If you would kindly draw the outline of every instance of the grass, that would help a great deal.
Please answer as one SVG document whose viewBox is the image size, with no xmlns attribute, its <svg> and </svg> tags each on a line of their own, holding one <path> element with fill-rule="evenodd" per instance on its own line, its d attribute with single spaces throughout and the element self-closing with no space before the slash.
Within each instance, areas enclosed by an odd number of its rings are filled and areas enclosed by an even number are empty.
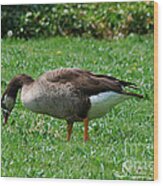
<svg viewBox="0 0 163 186">
<path fill-rule="evenodd" d="M 38 115 L 24 108 L 20 100 L 20 95 L 19 93 L 15 107 L 10 117 L 7 125 L 2 125 L 2 163 L 1 172 L 2 176 L 27 177 L 41 177 L 87 179 L 125 179 L 148 180 L 153 180 L 153 170 L 154 148 L 153 146 L 154 128 L 153 81 L 153 36 L 149 35 L 147 36 L 135 36 L 115 41 L 74 38 L 62 38 L 58 37 L 54 38 L 33 40 L 26 41 L 22 40 L 2 40 L 2 79 L 2 91 L 3 93 L 8 83 L 16 74 L 25 73 L 30 75 L 35 78 L 48 70 L 64 67 L 77 67 L 95 72 L 111 75 L 121 79 L 136 83 L 141 88 L 136 92 L 143 94 L 145 98 L 142 100 L 132 99 L 118 105 L 109 113 L 105 117 L 91 121 L 89 127 L 90 142 L 86 143 L 83 142 L 83 123 L 74 123 L 72 138 L 70 142 L 66 142 L 66 122 L 48 116 Z"/>
</svg>

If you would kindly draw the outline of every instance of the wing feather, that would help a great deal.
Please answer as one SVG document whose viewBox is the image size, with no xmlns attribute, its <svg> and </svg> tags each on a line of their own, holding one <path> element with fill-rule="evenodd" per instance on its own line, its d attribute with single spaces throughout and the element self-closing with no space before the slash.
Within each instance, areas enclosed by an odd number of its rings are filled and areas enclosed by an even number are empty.
<svg viewBox="0 0 163 186">
<path fill-rule="evenodd" d="M 112 91 L 113 91 L 124 94 L 126 93 L 123 91 L 123 87 L 127 86 L 132 88 L 136 88 L 136 86 L 132 83 L 119 80 L 116 78 L 110 76 L 104 75 L 97 74 L 99 75 L 97 75 L 89 71 L 83 70 L 76 68 L 65 68 L 63 69 L 55 70 L 47 72 L 45 75 L 45 76 L 47 80 L 48 81 L 52 83 L 58 82 L 59 83 L 69 83 L 73 84 L 76 89 L 78 89 L 88 96 L 95 95 L 101 92 Z M 134 96 L 137 94 L 133 94 Z"/>
</svg>

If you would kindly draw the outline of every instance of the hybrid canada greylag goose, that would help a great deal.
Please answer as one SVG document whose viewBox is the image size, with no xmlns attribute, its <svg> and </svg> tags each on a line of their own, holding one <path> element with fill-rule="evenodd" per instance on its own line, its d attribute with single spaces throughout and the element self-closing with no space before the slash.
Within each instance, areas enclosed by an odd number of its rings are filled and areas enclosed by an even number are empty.
<svg viewBox="0 0 163 186">
<path fill-rule="evenodd" d="M 67 128 L 67 140 L 69 140 L 72 132 L 73 123 L 76 121 L 84 121 L 84 141 L 88 140 L 88 124 L 89 120 L 96 118 L 101 117 L 107 113 L 112 107 L 125 100 L 129 98 L 134 97 L 142 98 L 142 95 L 124 91 L 124 87 L 136 88 L 134 84 L 129 82 L 122 81 L 110 76 L 104 75 L 97 75 L 87 71 L 75 68 L 66 68 L 57 70 L 49 71 L 41 76 L 36 80 L 29 76 L 24 74 L 18 75 L 11 80 L 7 87 L 7 88 L 2 97 L 1 104 L 4 117 L 4 122 L 7 123 L 8 118 L 13 108 L 15 103 L 18 90 L 21 89 L 21 99 L 25 107 L 36 113 L 46 114 L 54 117 L 66 120 L 68 125 Z"/>
</svg>

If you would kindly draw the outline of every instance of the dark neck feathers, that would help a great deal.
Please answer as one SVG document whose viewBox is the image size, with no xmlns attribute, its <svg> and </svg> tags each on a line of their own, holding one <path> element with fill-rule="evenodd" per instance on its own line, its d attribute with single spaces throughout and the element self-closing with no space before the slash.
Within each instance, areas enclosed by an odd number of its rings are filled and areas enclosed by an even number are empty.
<svg viewBox="0 0 163 186">
<path fill-rule="evenodd" d="M 32 79 L 33 78 L 25 74 L 21 74 L 16 76 L 10 81 L 10 83 L 8 85 L 6 90 L 4 94 L 7 94 L 8 96 L 13 98 L 16 99 L 17 94 L 18 90 L 22 88 L 24 84 L 25 85 L 29 85 L 35 81 Z"/>
</svg>

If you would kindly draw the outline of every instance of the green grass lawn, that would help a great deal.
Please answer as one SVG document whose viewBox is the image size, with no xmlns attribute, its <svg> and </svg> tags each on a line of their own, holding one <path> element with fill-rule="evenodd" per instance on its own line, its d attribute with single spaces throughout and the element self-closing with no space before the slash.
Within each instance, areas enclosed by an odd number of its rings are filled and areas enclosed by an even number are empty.
<svg viewBox="0 0 163 186">
<path fill-rule="evenodd" d="M 1 59 L 2 63 L 1 73 L 2 85 L 2 93 L 12 77 L 21 73 L 26 73 L 36 78 L 46 71 L 63 67 L 77 67 L 95 72 L 111 75 L 121 79 L 136 83 L 141 88 L 135 92 L 143 94 L 145 98 L 142 100 L 132 99 L 118 105 L 109 113 L 105 117 L 91 121 L 89 125 L 89 130 L 90 140 L 87 144 L 83 142 L 83 123 L 74 123 L 72 138 L 70 142 L 66 142 L 66 122 L 58 119 L 43 115 L 36 114 L 24 108 L 20 100 L 20 93 L 18 96 L 16 104 L 7 125 L 2 125 L 2 166 L 1 170 L 2 176 L 27 177 L 39 177 L 93 179 L 125 179 L 148 180 L 153 180 L 153 170 L 154 148 L 153 146 L 154 128 L 153 81 L 153 36 L 148 36 L 135 36 L 115 41 L 74 38 L 55 38 L 32 40 L 27 41 L 21 40 L 2 40 L 2 55 Z"/>
</svg>

